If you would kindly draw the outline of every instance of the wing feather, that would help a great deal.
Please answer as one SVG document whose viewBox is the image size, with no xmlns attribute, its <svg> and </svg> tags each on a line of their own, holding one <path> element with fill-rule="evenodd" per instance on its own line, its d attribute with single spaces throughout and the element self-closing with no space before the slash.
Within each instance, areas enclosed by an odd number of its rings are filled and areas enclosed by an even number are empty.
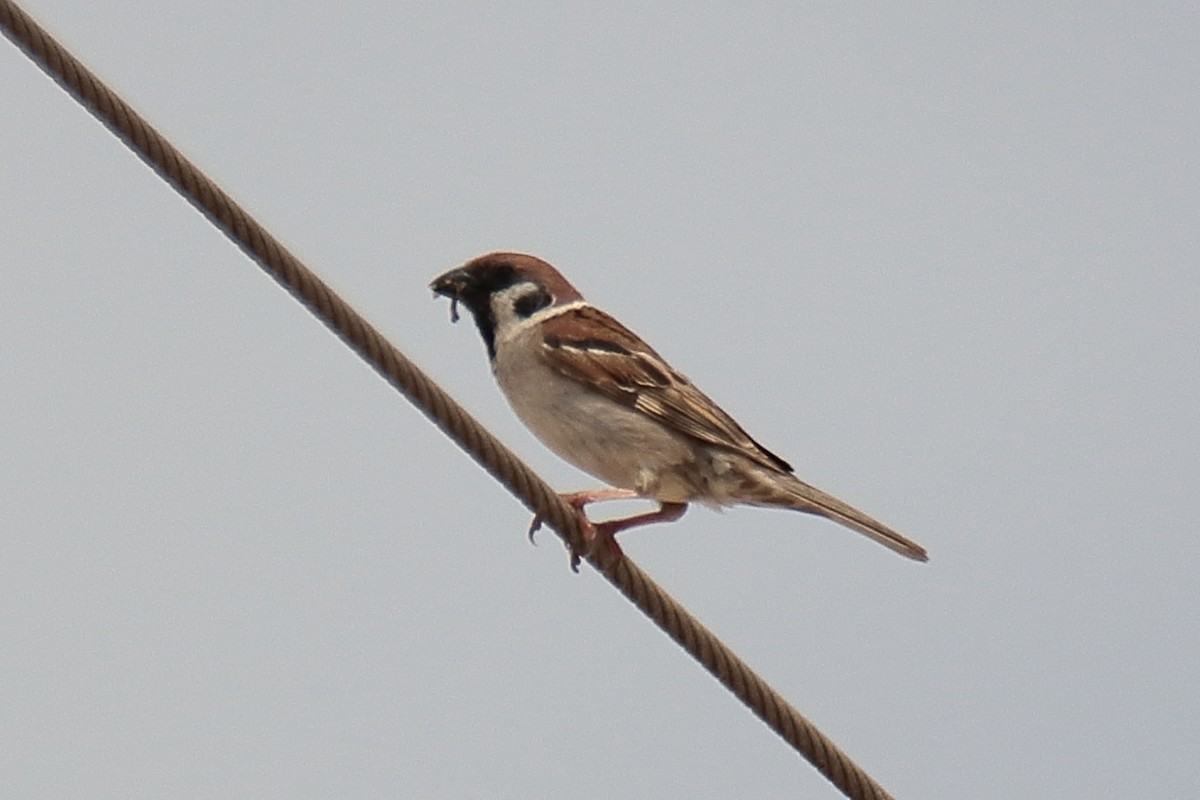
<svg viewBox="0 0 1200 800">
<path fill-rule="evenodd" d="M 752 438 L 724 411 L 627 328 L 607 314 L 589 305 L 579 305 L 543 321 L 543 345 L 539 353 L 547 364 L 565 376 L 593 386 L 603 394 L 646 415 L 669 428 L 704 443 L 741 454 L 767 468 L 791 472 L 791 467 Z"/>
</svg>

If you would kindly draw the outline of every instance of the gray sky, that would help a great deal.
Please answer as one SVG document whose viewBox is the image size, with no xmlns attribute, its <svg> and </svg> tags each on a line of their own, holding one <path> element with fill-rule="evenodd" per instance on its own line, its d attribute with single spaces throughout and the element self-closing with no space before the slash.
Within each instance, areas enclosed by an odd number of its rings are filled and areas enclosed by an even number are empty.
<svg viewBox="0 0 1200 800">
<path fill-rule="evenodd" d="M 452 326 L 425 286 L 432 275 L 488 249 L 522 249 L 555 262 L 589 298 L 638 331 L 805 478 L 882 518 L 929 548 L 929 565 L 912 564 L 829 522 L 779 511 L 694 509 L 677 524 L 628 533 L 624 548 L 899 798 L 1184 797 L 1200 783 L 1200 582 L 1195 499 L 1200 470 L 1200 158 L 1200 22 L 1191 3 L 980 7 L 759 4 L 570 10 L 560 5 L 409 4 L 73 2 L 30 0 L 24 6 L 557 487 L 594 486 L 522 430 L 493 384 L 473 325 Z M 9 44 L 0 45 L 0 182 L 5 288 L 0 297 L 0 765 L 5 797 L 68 797 L 837 797 L 836 791 L 593 573 L 573 576 L 553 535 L 527 545 L 524 510 Z"/>
</svg>

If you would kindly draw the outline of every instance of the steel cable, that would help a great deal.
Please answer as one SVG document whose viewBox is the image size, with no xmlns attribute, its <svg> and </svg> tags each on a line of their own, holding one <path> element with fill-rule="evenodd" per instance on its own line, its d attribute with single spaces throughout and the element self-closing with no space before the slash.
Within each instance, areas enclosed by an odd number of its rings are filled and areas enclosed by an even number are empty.
<svg viewBox="0 0 1200 800">
<path fill-rule="evenodd" d="M 546 483 L 470 415 L 153 128 L 14 3 L 0 0 L 0 24 L 9 38 L 224 233 L 472 457 L 560 535 L 575 552 L 586 552 L 578 522 L 573 512 Z M 584 555 L 588 562 L 847 796 L 856 800 L 884 800 L 891 796 L 715 636 L 628 558 L 612 559 Z"/>
</svg>

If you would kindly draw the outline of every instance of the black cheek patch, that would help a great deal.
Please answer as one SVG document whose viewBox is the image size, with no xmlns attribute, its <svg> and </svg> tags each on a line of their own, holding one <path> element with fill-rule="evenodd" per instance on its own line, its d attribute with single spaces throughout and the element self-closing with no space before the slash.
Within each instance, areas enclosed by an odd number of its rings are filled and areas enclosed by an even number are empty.
<svg viewBox="0 0 1200 800">
<path fill-rule="evenodd" d="M 514 302 L 513 309 L 516 314 L 524 318 L 528 318 L 538 311 L 550 305 L 552 301 L 552 297 L 547 292 L 537 287 L 535 290 L 521 296 Z"/>
</svg>

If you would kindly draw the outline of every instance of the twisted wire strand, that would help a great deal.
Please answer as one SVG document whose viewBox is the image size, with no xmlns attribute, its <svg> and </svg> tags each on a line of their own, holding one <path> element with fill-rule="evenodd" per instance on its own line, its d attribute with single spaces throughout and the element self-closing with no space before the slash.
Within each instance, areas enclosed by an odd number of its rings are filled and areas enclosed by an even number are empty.
<svg viewBox="0 0 1200 800">
<path fill-rule="evenodd" d="M 890 800 L 891 796 L 715 636 L 627 557 L 614 559 L 588 553 L 577 517 L 554 490 L 431 380 L 131 108 L 10 0 L 0 0 L 0 25 L 11 40 L 226 235 L 472 457 L 560 535 L 578 553 L 767 724 L 852 800 Z"/>
</svg>

